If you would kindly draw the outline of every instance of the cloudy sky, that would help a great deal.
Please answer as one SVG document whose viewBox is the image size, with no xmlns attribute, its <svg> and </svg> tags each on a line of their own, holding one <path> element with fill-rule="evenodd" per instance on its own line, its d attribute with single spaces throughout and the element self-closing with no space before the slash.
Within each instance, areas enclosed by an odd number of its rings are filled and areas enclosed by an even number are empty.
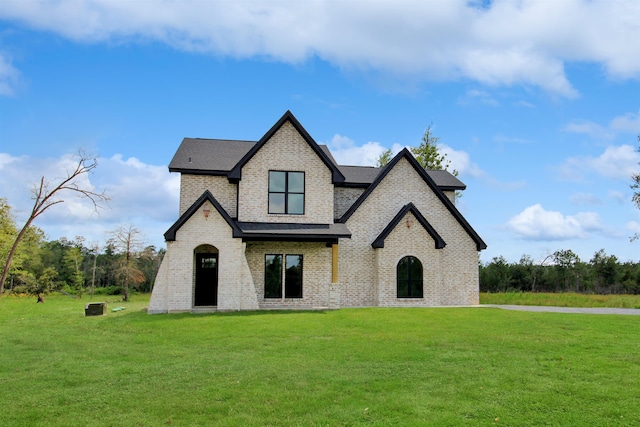
<svg viewBox="0 0 640 427">
<path fill-rule="evenodd" d="M 630 175 L 640 171 L 637 135 L 640 130 L 640 3 L 636 0 L 516 0 L 479 1 L 469 0 L 223 1 L 3 0 L 0 4 L 0 197 L 6 198 L 21 221 L 30 207 L 29 189 L 41 176 L 59 177 L 80 148 L 99 157 L 99 168 L 82 184 L 109 192 L 111 207 L 96 214 L 87 205 L 69 196 L 36 222 L 51 238 L 82 236 L 103 244 L 107 232 L 122 224 L 133 224 L 145 232 L 148 243 L 163 247 L 162 233 L 177 219 L 179 176 L 167 173 L 168 164 L 183 137 L 258 140 L 286 110 L 291 110 L 318 143 L 327 143 L 342 164 L 371 165 L 383 149 L 416 145 L 429 124 L 467 188 L 458 206 L 489 246 L 481 255 L 483 262 L 500 255 L 516 262 L 525 253 L 537 260 L 558 249 L 571 249 L 587 262 L 599 248 L 624 260 L 640 260 L 640 242 L 629 243 L 629 236 L 640 231 L 640 212 L 631 202 Z"/>
</svg>

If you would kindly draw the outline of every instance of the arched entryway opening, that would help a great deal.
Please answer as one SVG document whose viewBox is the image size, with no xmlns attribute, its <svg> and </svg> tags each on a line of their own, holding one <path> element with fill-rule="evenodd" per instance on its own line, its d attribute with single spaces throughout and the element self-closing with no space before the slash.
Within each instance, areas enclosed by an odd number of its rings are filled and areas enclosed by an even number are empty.
<svg viewBox="0 0 640 427">
<path fill-rule="evenodd" d="M 194 271 L 194 306 L 198 307 L 207 306 L 217 306 L 218 284 L 218 249 L 210 245 L 200 245 L 194 251 L 194 262 L 195 266 Z"/>
</svg>

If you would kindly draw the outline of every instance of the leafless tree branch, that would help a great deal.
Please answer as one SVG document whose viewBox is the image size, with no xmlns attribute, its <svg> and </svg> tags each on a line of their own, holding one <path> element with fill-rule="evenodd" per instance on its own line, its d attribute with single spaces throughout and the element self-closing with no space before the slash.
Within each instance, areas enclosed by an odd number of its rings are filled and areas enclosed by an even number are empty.
<svg viewBox="0 0 640 427">
<path fill-rule="evenodd" d="M 56 183 L 52 183 L 47 180 L 45 176 L 42 176 L 38 185 L 34 185 L 32 192 L 34 203 L 29 217 L 18 234 L 12 246 L 5 262 L 0 280 L 0 295 L 2 294 L 9 269 L 10 269 L 13 257 L 20 241 L 35 219 L 41 215 L 51 207 L 64 202 L 61 193 L 70 192 L 90 200 L 96 213 L 101 208 L 107 207 L 109 198 L 104 191 L 98 192 L 80 187 L 77 181 L 83 175 L 92 173 L 98 165 L 96 157 L 92 157 L 80 150 L 77 155 L 77 161 L 73 169 L 67 171 L 66 177 L 62 178 Z"/>
</svg>

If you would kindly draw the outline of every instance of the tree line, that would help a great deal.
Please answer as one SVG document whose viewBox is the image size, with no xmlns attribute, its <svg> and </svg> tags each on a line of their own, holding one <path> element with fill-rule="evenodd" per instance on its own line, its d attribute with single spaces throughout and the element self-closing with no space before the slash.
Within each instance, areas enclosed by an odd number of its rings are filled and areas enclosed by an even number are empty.
<svg viewBox="0 0 640 427">
<path fill-rule="evenodd" d="M 602 249 L 595 253 L 588 262 L 583 261 L 572 250 L 560 250 L 548 255 L 540 261 L 535 261 L 528 255 L 523 255 L 518 262 L 509 263 L 503 256 L 495 257 L 489 262 L 480 264 L 480 292 L 500 292 L 515 291 L 538 292 L 571 292 L 605 294 L 640 294 L 640 263 L 634 262 L 622 262 L 614 255 L 609 255 Z"/>
<path fill-rule="evenodd" d="M 85 294 L 118 294 L 127 300 L 131 291 L 150 292 L 165 251 L 152 245 L 145 246 L 140 233 L 134 226 L 122 226 L 112 230 L 103 244 L 93 243 L 88 244 L 83 237 L 78 236 L 71 240 L 65 237 L 54 240 L 47 240 L 44 231 L 30 224 L 25 230 L 13 254 L 11 266 L 8 271 L 5 289 L 8 292 L 42 295 L 55 291 L 64 292 L 81 297 Z M 10 249 L 10 244 L 14 242 L 19 231 L 6 200 L 0 198 L 0 264 L 4 265 Z"/>
</svg>

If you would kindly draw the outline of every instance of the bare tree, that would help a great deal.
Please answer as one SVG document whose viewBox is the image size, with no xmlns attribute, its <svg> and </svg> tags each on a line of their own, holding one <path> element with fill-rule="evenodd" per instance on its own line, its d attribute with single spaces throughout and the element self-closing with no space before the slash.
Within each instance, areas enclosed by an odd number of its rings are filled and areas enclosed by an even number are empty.
<svg viewBox="0 0 640 427">
<path fill-rule="evenodd" d="M 39 184 L 35 184 L 32 190 L 32 197 L 34 204 L 29 217 L 16 237 L 6 259 L 0 279 L 0 295 L 2 294 L 5 281 L 11 266 L 13 256 L 21 240 L 31 225 L 33 221 L 51 207 L 64 202 L 62 196 L 69 193 L 79 195 L 91 201 L 95 210 L 102 207 L 109 200 L 104 191 L 99 193 L 95 191 L 83 188 L 78 184 L 79 178 L 83 175 L 91 173 L 97 166 L 97 159 L 87 155 L 80 151 L 77 156 L 77 162 L 73 169 L 67 170 L 66 177 L 58 179 L 53 182 L 47 180 L 45 176 L 41 177 Z"/>
<path fill-rule="evenodd" d="M 129 295 L 130 284 L 137 285 L 143 283 L 145 279 L 144 273 L 136 266 L 136 255 L 144 249 L 144 239 L 140 230 L 132 225 L 128 225 L 119 227 L 110 233 L 112 237 L 108 242 L 114 245 L 124 257 L 118 269 L 118 275 L 123 279 L 123 301 L 128 301 Z"/>
</svg>

